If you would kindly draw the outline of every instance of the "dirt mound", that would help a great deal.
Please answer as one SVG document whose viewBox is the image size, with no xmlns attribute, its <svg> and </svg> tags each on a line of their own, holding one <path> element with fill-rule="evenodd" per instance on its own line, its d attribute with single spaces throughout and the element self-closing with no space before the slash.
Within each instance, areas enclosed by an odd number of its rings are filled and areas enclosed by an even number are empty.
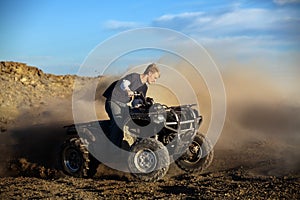
<svg viewBox="0 0 300 200">
<path fill-rule="evenodd" d="M 79 77 L 75 75 L 59 75 L 47 74 L 36 67 L 28 66 L 24 63 L 12 62 L 0 62 L 0 87 L 2 92 L 0 96 L 0 149 L 2 153 L 0 156 L 0 176 L 19 175 L 29 174 L 40 177 L 37 172 L 44 168 L 47 172 L 57 167 L 57 156 L 59 155 L 60 147 L 66 138 L 64 126 L 74 123 L 72 112 L 72 93 L 77 92 L 82 99 L 83 104 L 89 100 L 84 99 L 88 92 L 85 86 L 98 82 L 95 99 L 97 109 L 100 113 L 99 116 L 105 117 L 103 113 L 103 105 L 101 95 L 113 78 L 97 77 Z M 27 166 L 19 163 L 21 158 L 32 164 L 31 167 L 24 168 L 19 166 Z M 42 177 L 50 177 L 53 175 L 45 173 Z M 73 89 L 76 82 L 76 90 Z"/>
<path fill-rule="evenodd" d="M 22 113 L 28 112 L 33 109 L 39 109 L 45 107 L 54 101 L 56 102 L 65 99 L 69 99 L 72 94 L 72 89 L 75 77 L 70 75 L 62 76 L 58 76 L 44 73 L 43 71 L 35 67 L 28 66 L 24 63 L 10 62 L 0 62 L 0 85 L 1 91 L 0 102 L 0 126 L 2 132 L 6 130 L 8 126 L 14 122 Z"/>
</svg>

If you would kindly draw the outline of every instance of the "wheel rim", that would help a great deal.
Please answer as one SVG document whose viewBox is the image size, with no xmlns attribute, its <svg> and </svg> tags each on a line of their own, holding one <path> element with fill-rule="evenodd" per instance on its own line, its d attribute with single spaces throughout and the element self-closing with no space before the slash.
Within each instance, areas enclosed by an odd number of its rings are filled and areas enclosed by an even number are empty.
<svg viewBox="0 0 300 200">
<path fill-rule="evenodd" d="M 201 144 L 196 141 L 193 141 L 191 145 L 189 147 L 187 151 L 187 155 L 185 160 L 190 163 L 195 163 L 199 161 L 202 157 L 203 155 L 203 151 L 201 147 Z"/>
<path fill-rule="evenodd" d="M 82 164 L 82 159 L 81 155 L 77 150 L 72 148 L 68 148 L 65 152 L 64 161 L 64 163 L 68 170 L 72 173 L 73 173 L 77 172 L 80 168 Z"/>
<path fill-rule="evenodd" d="M 149 173 L 155 170 L 157 163 L 157 159 L 156 155 L 152 150 L 148 149 L 144 150 L 141 150 L 136 153 L 134 157 L 134 163 L 136 167 L 139 171 L 140 172 L 145 173 Z"/>
</svg>

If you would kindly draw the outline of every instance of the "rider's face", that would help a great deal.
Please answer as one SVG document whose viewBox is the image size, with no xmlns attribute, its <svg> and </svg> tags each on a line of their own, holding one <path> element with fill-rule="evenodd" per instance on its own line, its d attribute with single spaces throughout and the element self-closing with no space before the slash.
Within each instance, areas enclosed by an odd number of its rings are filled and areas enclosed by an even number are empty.
<svg viewBox="0 0 300 200">
<path fill-rule="evenodd" d="M 149 72 L 147 82 L 149 83 L 147 84 L 152 84 L 156 82 L 156 81 L 159 77 L 159 73 L 157 72 L 153 73 Z"/>
</svg>

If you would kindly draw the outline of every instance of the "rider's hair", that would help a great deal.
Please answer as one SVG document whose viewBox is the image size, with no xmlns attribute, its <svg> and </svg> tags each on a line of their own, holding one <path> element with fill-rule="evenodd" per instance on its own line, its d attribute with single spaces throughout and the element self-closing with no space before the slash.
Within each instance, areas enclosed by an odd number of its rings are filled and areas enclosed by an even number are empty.
<svg viewBox="0 0 300 200">
<path fill-rule="evenodd" d="M 148 65 L 144 72 L 145 76 L 147 74 L 149 74 L 149 72 L 154 73 L 158 72 L 156 73 L 160 74 L 160 70 L 159 69 L 155 63 L 151 63 L 153 64 Z"/>
</svg>

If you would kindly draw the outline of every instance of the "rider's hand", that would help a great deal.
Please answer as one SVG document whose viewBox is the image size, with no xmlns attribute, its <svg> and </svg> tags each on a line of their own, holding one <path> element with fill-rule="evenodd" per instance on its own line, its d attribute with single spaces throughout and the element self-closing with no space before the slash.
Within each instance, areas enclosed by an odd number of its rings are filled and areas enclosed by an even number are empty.
<svg viewBox="0 0 300 200">
<path fill-rule="evenodd" d="M 134 96 L 134 92 L 130 90 L 126 90 L 127 92 L 128 97 L 130 97 Z"/>
</svg>

